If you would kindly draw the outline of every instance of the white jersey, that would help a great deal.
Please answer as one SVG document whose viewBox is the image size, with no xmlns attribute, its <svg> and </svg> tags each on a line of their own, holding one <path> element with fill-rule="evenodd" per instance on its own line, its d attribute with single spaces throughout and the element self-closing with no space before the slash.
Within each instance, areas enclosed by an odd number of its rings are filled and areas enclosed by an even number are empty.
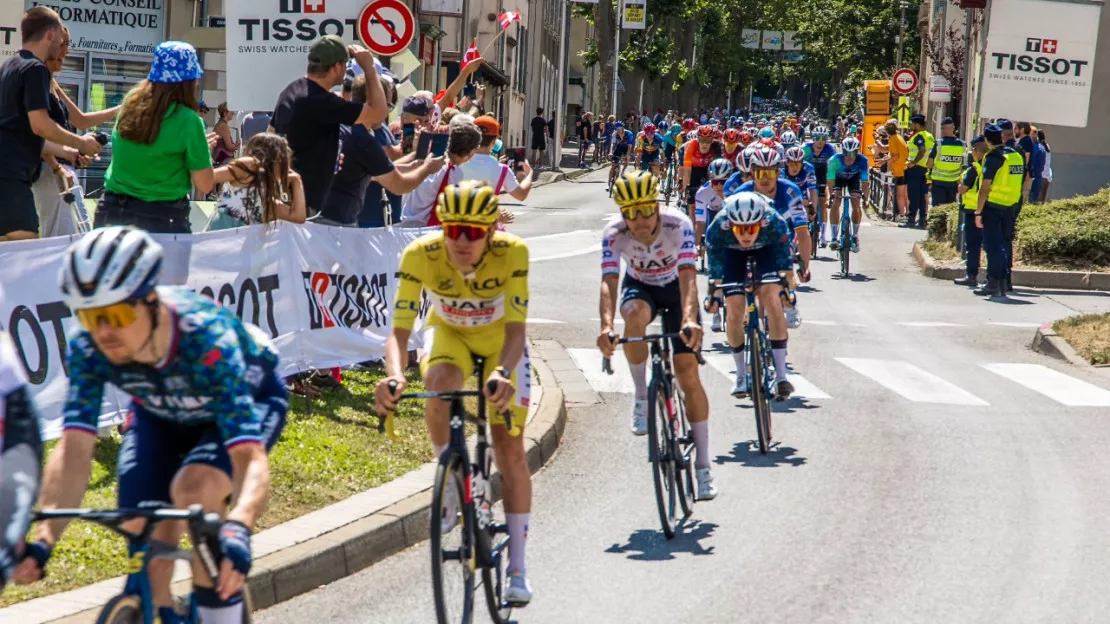
<svg viewBox="0 0 1110 624">
<path fill-rule="evenodd" d="M 610 275 L 619 276 L 621 260 L 627 262 L 626 275 L 647 285 L 663 286 L 677 279 L 679 271 L 686 268 L 696 270 L 696 257 L 693 227 L 688 217 L 674 208 L 664 207 L 659 210 L 661 222 L 658 236 L 654 243 L 646 246 L 635 239 L 620 214 L 609 221 L 603 231 L 601 267 L 603 277 Z"/>
<path fill-rule="evenodd" d="M 695 219 L 696 223 L 707 223 L 711 221 L 713 216 L 720 210 L 724 200 L 723 193 L 719 194 L 712 187 L 711 182 L 706 182 L 695 192 Z"/>
</svg>

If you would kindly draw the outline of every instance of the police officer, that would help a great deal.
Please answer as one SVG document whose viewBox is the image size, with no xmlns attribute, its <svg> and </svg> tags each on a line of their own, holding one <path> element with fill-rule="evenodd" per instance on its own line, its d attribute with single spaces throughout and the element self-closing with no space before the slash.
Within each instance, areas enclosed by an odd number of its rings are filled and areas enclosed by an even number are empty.
<svg viewBox="0 0 1110 624">
<path fill-rule="evenodd" d="M 977 225 L 975 216 L 977 210 L 983 166 L 982 161 L 988 149 L 985 137 L 981 135 L 972 140 L 972 164 L 966 170 L 958 187 L 961 203 L 960 216 L 963 224 L 964 246 L 966 254 L 966 278 L 954 280 L 954 284 L 972 287 L 977 286 L 982 246 L 982 229 Z"/>
<path fill-rule="evenodd" d="M 932 151 L 935 144 L 935 138 L 924 128 L 926 120 L 922 114 L 916 114 L 911 117 L 911 121 L 913 133 L 910 138 L 908 147 L 909 155 L 908 162 L 905 174 L 908 190 L 909 210 L 908 223 L 922 229 L 926 228 L 927 208 L 927 168 L 928 156 Z"/>
<path fill-rule="evenodd" d="M 983 243 L 987 254 L 987 282 L 983 287 L 974 291 L 977 296 L 1004 296 L 1009 287 L 1013 236 L 1017 206 L 1021 198 L 1024 169 L 1024 160 L 1021 154 L 1004 145 L 1001 130 L 996 124 L 987 125 L 984 135 L 990 149 L 984 158 L 975 221 L 982 230 Z"/>
<path fill-rule="evenodd" d="M 954 121 L 951 117 L 945 117 L 941 123 L 942 138 L 935 145 L 929 155 L 928 165 L 932 182 L 932 207 L 955 202 L 958 197 L 957 187 L 960 180 L 967 148 L 963 141 L 956 137 Z"/>
</svg>

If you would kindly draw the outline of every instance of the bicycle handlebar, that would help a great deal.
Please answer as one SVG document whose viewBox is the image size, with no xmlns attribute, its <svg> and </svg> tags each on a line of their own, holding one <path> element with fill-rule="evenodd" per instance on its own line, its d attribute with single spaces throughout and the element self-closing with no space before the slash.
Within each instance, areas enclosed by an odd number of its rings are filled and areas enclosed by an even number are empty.
<svg viewBox="0 0 1110 624">
<path fill-rule="evenodd" d="M 436 392 L 432 391 L 405 393 L 400 396 L 398 400 L 413 399 L 438 399 L 448 401 L 452 401 L 470 397 L 479 397 L 485 393 L 481 390 L 460 390 Z M 378 432 L 395 437 L 393 425 L 393 412 L 383 416 L 379 414 Z M 506 427 L 513 437 L 520 435 L 520 428 L 514 426 L 511 409 L 501 412 Z M 497 389 L 497 381 L 489 381 L 486 385 L 486 391 L 492 395 Z M 391 394 L 397 391 L 397 382 L 391 381 L 387 385 Z"/>
<path fill-rule="evenodd" d="M 631 337 L 617 338 L 615 334 L 610 333 L 609 335 L 615 346 L 622 344 L 648 342 L 654 342 L 671 339 L 680 339 L 688 336 L 689 329 L 683 329 L 677 332 L 653 334 L 636 337 Z M 607 357 L 603 357 L 602 362 L 602 371 L 609 375 L 614 374 L 611 364 L 611 360 Z M 699 350 L 693 352 L 699 365 L 707 364 Z"/>
</svg>

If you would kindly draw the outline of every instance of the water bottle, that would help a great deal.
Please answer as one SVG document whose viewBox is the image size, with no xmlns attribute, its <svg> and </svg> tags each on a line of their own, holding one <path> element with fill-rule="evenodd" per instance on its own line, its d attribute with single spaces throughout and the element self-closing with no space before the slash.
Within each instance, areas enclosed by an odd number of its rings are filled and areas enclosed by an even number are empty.
<svg viewBox="0 0 1110 624">
<path fill-rule="evenodd" d="M 475 472 L 472 476 L 472 493 L 475 504 L 478 528 L 483 529 L 489 525 L 491 517 L 491 506 L 487 494 L 487 485 L 484 478 L 480 472 Z"/>
</svg>

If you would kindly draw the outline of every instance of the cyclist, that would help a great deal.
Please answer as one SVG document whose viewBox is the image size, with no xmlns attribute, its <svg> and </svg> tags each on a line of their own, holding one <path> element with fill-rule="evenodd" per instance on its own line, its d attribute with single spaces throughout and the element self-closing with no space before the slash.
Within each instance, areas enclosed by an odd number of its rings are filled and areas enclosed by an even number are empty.
<svg viewBox="0 0 1110 624">
<path fill-rule="evenodd" d="M 609 175 L 610 187 L 618 174 L 618 170 L 623 170 L 627 165 L 628 153 L 632 146 L 633 134 L 626 129 L 623 122 L 619 121 L 615 123 L 615 129 L 612 136 L 609 157 L 611 163 Z"/>
<path fill-rule="evenodd" d="M 663 137 L 664 155 L 664 166 L 668 171 L 672 163 L 676 163 L 675 158 L 676 153 L 684 141 L 684 137 L 681 127 L 676 123 L 671 123 Z"/>
<path fill-rule="evenodd" d="M 46 464 L 41 504 L 44 509 L 77 507 L 88 486 L 105 384 L 111 384 L 132 396 L 119 458 L 118 503 L 121 508 L 203 505 L 206 511 L 222 511 L 233 501 L 220 529 L 219 542 L 223 557 L 218 579 L 209 579 L 204 567 L 194 560 L 193 583 L 203 622 L 239 622 L 243 616 L 242 589 L 252 563 L 250 534 L 265 506 L 269 488 L 268 451 L 281 435 L 288 407 L 286 386 L 276 372 L 279 356 L 260 329 L 240 321 L 231 311 L 185 287 L 157 287 L 163 259 L 162 247 L 145 232 L 131 227 L 114 226 L 90 231 L 68 248 L 60 276 L 64 302 L 76 314 L 82 329 L 69 340 L 67 364 L 71 386 L 64 406 L 64 436 Z M 37 537 L 16 572 L 16 581 L 29 582 L 39 579 L 68 521 L 54 520 L 38 524 Z M 149 573 L 158 615 L 164 623 L 179 622 L 170 588 L 173 561 L 152 560 Z M 179 523 L 162 522 L 153 530 L 154 541 L 176 548 L 183 532 Z M 137 532 L 146 521 L 139 518 L 123 526 Z"/>
<path fill-rule="evenodd" d="M 654 124 L 649 122 L 643 128 L 636 138 L 635 149 L 640 170 L 644 171 L 650 169 L 654 176 L 659 177 L 660 154 L 663 143 L 662 137 L 656 133 L 656 128 Z"/>
<path fill-rule="evenodd" d="M 827 192 L 831 199 L 830 205 L 832 234 L 830 248 L 834 251 L 839 250 L 839 233 L 841 214 L 841 193 L 846 190 L 850 194 L 852 214 L 851 252 L 859 253 L 859 230 L 862 219 L 861 196 L 869 194 L 869 165 L 867 157 L 859 153 L 860 141 L 851 135 L 841 142 L 842 153 L 836 155 L 829 161 L 826 179 L 828 188 Z"/>
<path fill-rule="evenodd" d="M 724 199 L 724 183 L 732 172 L 732 164 L 726 158 L 720 158 L 711 162 L 708 169 L 709 180 L 695 192 L 696 211 L 695 234 L 698 244 L 698 258 L 702 258 L 705 252 L 704 237 L 706 227 L 717 214 Z M 713 310 L 712 323 L 711 327 L 714 332 L 721 332 L 721 315 L 719 310 Z M 716 295 L 711 283 L 711 296 Z"/>
<path fill-rule="evenodd" d="M 797 135 L 792 131 L 788 130 L 784 130 L 781 135 L 779 140 L 784 150 L 784 151 L 794 146 L 798 143 Z"/>
<path fill-rule="evenodd" d="M 815 209 L 817 204 L 817 180 L 814 166 L 809 163 L 805 162 L 805 152 L 802 147 L 794 145 L 786 149 L 786 166 L 782 172 L 782 178 L 795 184 L 801 192 L 803 197 L 803 204 L 811 221 L 816 217 Z"/>
<path fill-rule="evenodd" d="M 792 270 L 792 255 L 789 240 L 789 226 L 762 194 L 744 191 L 727 197 L 721 210 L 708 227 L 707 238 L 710 280 L 721 280 L 729 286 L 724 289 L 725 304 L 727 312 L 726 333 L 736 368 L 735 384 L 731 394 L 743 398 L 751 392 L 744 358 L 745 328 L 748 317 L 743 285 L 747 282 L 746 266 L 749 258 L 753 258 L 756 264 L 754 274 L 756 293 L 762 312 L 766 317 L 776 374 L 776 398 L 783 401 L 795 391 L 787 375 L 786 357 L 788 338 L 788 328 L 782 303 L 781 275 Z"/>
<path fill-rule="evenodd" d="M 828 221 L 828 209 L 825 183 L 827 176 L 828 162 L 837 152 L 827 141 L 829 134 L 827 128 L 820 126 L 813 131 L 813 141 L 805 146 L 806 162 L 813 166 L 815 175 L 818 182 L 817 189 L 817 203 L 821 218 L 820 247 L 824 249 L 827 245 L 826 228 Z"/>
<path fill-rule="evenodd" d="M 697 129 L 696 140 L 687 142 L 685 149 L 683 164 L 683 176 L 688 212 L 688 218 L 693 222 L 695 215 L 696 204 L 694 195 L 706 179 L 709 163 L 722 156 L 724 147 L 719 141 L 714 140 L 714 127 L 705 124 Z"/>
<path fill-rule="evenodd" d="M 745 146 L 741 141 L 741 133 L 736 128 L 730 128 L 725 130 L 722 136 L 723 144 L 723 158 L 727 159 L 730 163 L 735 161 L 741 151 Z"/>
<path fill-rule="evenodd" d="M 657 198 L 657 181 L 649 172 L 628 172 L 616 184 L 613 197 L 622 212 L 605 225 L 602 246 L 602 276 L 599 307 L 601 322 L 597 345 L 606 357 L 611 357 L 615 349 L 614 317 L 619 291 L 621 299 L 620 308 L 626 336 L 643 336 L 648 325 L 661 313 L 664 333 L 685 332 L 683 338 L 672 342 L 675 374 L 684 394 L 697 456 L 695 461 L 698 499 L 713 499 L 717 494 L 710 466 L 708 426 L 708 401 L 700 379 L 695 351 L 699 348 L 702 331 L 699 320 L 693 228 L 689 219 L 680 211 L 659 205 Z M 646 435 L 648 426 L 647 377 L 648 346 L 642 342 L 623 345 L 636 390 L 631 429 L 635 435 Z M 619 288 L 621 260 L 628 264 Z"/>
<path fill-rule="evenodd" d="M 526 423 L 530 390 L 530 375 L 525 333 L 528 299 L 528 248 L 520 238 L 494 228 L 500 214 L 497 197 L 491 187 L 472 181 L 446 187 L 438 199 L 436 211 L 444 229 L 424 235 L 410 243 L 402 253 L 393 324 L 386 346 L 386 377 L 377 384 L 375 402 L 379 415 L 392 413 L 406 385 L 404 372 L 408 364 L 408 341 L 422 304 L 422 291 L 432 304 L 424 333 L 424 356 L 419 365 L 428 391 L 441 392 L 459 390 L 473 372 L 473 356 L 484 357 L 483 389 L 497 412 L 511 409 L 514 426 Z M 517 607 L 527 605 L 534 594 L 526 576 L 525 555 L 532 491 L 522 435 L 513 436 L 500 420 L 490 420 L 495 460 L 502 473 L 510 555 L 508 585 L 504 592 L 505 600 Z M 425 419 L 436 458 L 446 450 L 450 442 L 449 403 L 445 401 L 427 402 Z M 445 533 L 457 524 L 458 501 L 450 496 L 443 520 Z M 487 384 L 496 383 L 496 391 L 490 395 Z M 391 394 L 390 382 L 397 384 Z"/>
</svg>

